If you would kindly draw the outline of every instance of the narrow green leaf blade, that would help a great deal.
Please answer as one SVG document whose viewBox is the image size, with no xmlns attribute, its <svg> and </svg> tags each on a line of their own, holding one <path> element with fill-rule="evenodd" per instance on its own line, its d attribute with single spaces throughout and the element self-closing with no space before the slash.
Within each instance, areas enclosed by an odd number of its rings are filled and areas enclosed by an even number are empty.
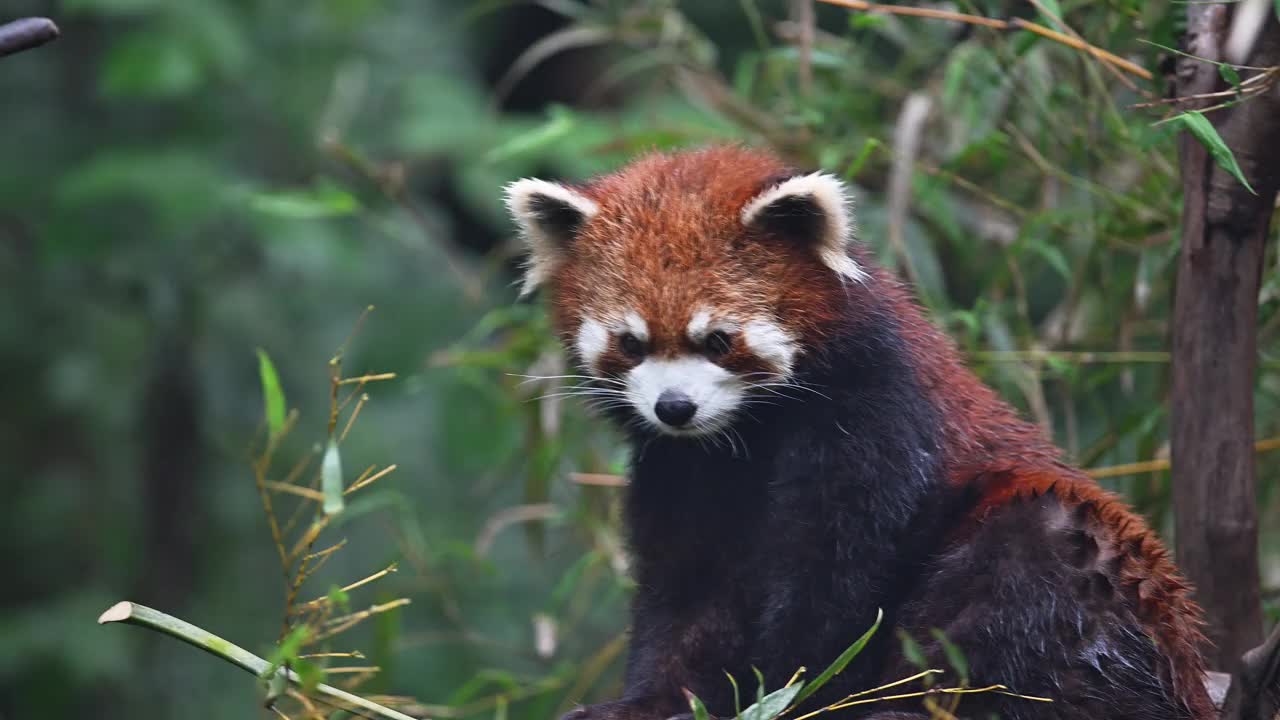
<svg viewBox="0 0 1280 720">
<path fill-rule="evenodd" d="M 967 660 L 960 648 L 950 641 L 943 631 L 937 628 L 932 628 L 931 633 L 941 645 L 948 662 L 955 671 L 963 683 L 967 683 L 969 676 Z"/>
<path fill-rule="evenodd" d="M 872 626 L 840 655 L 836 660 L 801 691 L 795 699 L 797 704 L 811 695 L 822 687 L 845 668 L 864 648 L 877 631 L 883 619 L 883 610 L 878 608 L 876 619 Z"/>
<path fill-rule="evenodd" d="M 259 362 L 260 378 L 264 397 L 265 415 L 269 432 L 272 437 L 276 436 L 283 428 L 285 420 L 285 400 L 281 384 L 276 370 L 266 351 L 258 347 L 257 352 Z"/>
<path fill-rule="evenodd" d="M 923 650 L 915 639 L 905 631 L 899 630 L 899 637 L 901 644 L 901 650 L 905 659 L 912 665 L 923 670 L 927 667 L 927 662 Z"/>
<path fill-rule="evenodd" d="M 735 715 L 735 719 L 740 720 L 742 719 L 742 713 L 740 689 L 735 677 L 726 671 L 725 673 L 733 689 L 734 695 Z"/>
<path fill-rule="evenodd" d="M 1181 123 L 1209 152 L 1219 166 L 1233 176 L 1253 194 L 1257 194 L 1245 177 L 1232 152 L 1210 121 L 1200 111 L 1188 111 L 1172 118 Z"/>
<path fill-rule="evenodd" d="M 1057 0 L 1042 0 L 1042 4 L 1046 12 L 1042 12 L 1042 15 L 1048 15 L 1050 20 L 1061 20 L 1062 16 L 1061 8 Z"/>
<path fill-rule="evenodd" d="M 804 687 L 804 683 L 798 683 L 770 693 L 756 703 L 741 712 L 742 720 L 772 720 L 782 714 L 791 704 Z"/>
<path fill-rule="evenodd" d="M 321 488 L 323 496 L 323 510 L 326 515 L 333 515 L 342 511 L 345 506 L 343 493 L 344 487 L 340 455 L 337 443 L 331 438 L 322 459 L 321 472 Z"/>
<path fill-rule="evenodd" d="M 690 706 L 695 720 L 710 720 L 710 715 L 702 701 L 695 695 L 685 688 L 683 691 Z"/>
</svg>

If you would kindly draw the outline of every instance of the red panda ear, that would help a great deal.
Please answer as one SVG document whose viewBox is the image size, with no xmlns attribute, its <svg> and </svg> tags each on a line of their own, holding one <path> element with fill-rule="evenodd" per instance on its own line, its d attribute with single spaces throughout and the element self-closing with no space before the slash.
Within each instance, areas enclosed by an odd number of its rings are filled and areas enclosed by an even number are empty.
<svg viewBox="0 0 1280 720">
<path fill-rule="evenodd" d="M 521 179 L 506 186 L 506 205 L 520 228 L 529 253 L 521 294 L 528 294 L 548 278 L 567 247 L 583 224 L 598 212 L 598 205 L 589 198 L 564 185 L 536 179 Z"/>
<path fill-rule="evenodd" d="M 822 262 L 839 275 L 854 281 L 864 281 L 868 276 L 849 253 L 848 248 L 853 236 L 853 225 L 848 194 L 844 184 L 834 176 L 822 173 L 793 176 L 771 183 L 759 194 L 744 206 L 741 212 L 741 221 L 747 228 L 757 228 L 770 235 L 812 245 Z"/>
</svg>

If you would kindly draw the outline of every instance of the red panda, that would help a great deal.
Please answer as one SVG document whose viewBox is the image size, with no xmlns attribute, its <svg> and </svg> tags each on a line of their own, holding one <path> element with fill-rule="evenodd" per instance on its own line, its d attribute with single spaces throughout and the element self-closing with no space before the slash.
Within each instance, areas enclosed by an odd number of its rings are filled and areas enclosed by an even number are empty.
<svg viewBox="0 0 1280 720">
<path fill-rule="evenodd" d="M 964 366 L 953 343 L 928 321 L 907 290 L 855 242 L 848 190 L 837 177 L 797 172 L 770 154 L 736 146 L 645 156 L 616 172 L 576 185 L 522 179 L 507 187 L 507 204 L 530 250 L 522 292 L 546 291 L 554 328 L 586 379 L 582 392 L 624 431 L 633 448 L 625 513 L 637 585 L 623 698 L 574 710 L 569 720 L 659 720 L 689 712 L 683 691 L 696 693 L 716 715 L 733 715 L 734 695 L 725 673 L 743 681 L 758 668 L 775 688 L 800 667 L 825 667 L 883 611 L 884 624 L 867 649 L 805 707 L 814 707 L 917 671 L 903 656 L 897 634 L 913 637 L 933 667 L 947 667 L 940 633 L 965 654 L 970 686 L 1002 685 L 1051 704 L 997 693 L 969 694 L 959 708 L 962 716 L 1017 718 L 1210 718 L 1213 712 L 1202 683 L 1200 612 L 1160 542 L 1139 517 L 1063 460 L 1058 450 Z M 847 713 L 926 718 L 915 703 L 867 705 Z"/>
</svg>

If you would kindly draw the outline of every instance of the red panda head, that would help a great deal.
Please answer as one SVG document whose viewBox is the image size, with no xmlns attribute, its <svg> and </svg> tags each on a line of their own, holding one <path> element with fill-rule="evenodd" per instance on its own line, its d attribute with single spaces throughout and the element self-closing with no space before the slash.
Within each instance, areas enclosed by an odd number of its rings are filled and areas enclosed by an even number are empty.
<svg viewBox="0 0 1280 720">
<path fill-rule="evenodd" d="M 797 174 L 770 155 L 734 147 L 645 156 L 617 172 L 575 187 L 526 178 L 507 187 L 507 203 L 530 249 L 523 291 L 547 287 L 555 328 L 580 367 L 593 378 L 598 391 L 645 420 L 654 429 L 671 435 L 702 435 L 724 430 L 753 399 L 787 382 L 846 307 L 848 294 L 868 277 L 850 250 L 852 223 L 845 186 L 830 174 Z"/>
</svg>

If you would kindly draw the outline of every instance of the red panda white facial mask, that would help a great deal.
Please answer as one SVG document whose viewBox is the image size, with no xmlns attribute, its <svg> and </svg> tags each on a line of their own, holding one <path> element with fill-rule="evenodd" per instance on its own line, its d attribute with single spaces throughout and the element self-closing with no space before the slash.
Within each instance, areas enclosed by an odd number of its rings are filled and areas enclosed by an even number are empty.
<svg viewBox="0 0 1280 720">
<path fill-rule="evenodd" d="M 811 283 L 813 274 L 837 288 L 850 281 L 864 281 L 865 274 L 847 250 L 852 227 L 844 185 L 825 174 L 794 175 L 756 186 L 731 205 L 715 183 L 735 181 L 729 175 L 662 191 L 661 184 L 680 182 L 678 173 L 636 189 L 608 187 L 632 168 L 579 189 L 538 180 L 521 180 L 507 187 L 507 203 L 529 250 L 523 294 L 545 285 L 551 290 L 553 319 L 580 368 L 596 380 L 591 392 L 613 411 L 623 404 L 655 431 L 682 436 L 704 436 L 722 432 L 754 402 L 766 402 L 790 381 L 798 358 L 803 354 L 805 329 L 812 324 L 804 311 L 785 306 L 773 284 Z M 775 269 L 788 261 L 799 275 L 795 281 Z M 799 253 L 801 262 L 787 259 Z"/>
<path fill-rule="evenodd" d="M 637 343 L 647 351 L 633 354 L 633 364 L 614 374 L 612 385 L 604 391 L 624 400 L 654 428 L 674 435 L 711 435 L 727 426 L 755 390 L 764 390 L 772 384 L 785 382 L 796 350 L 794 342 L 781 327 L 767 320 L 754 319 L 744 323 L 714 318 L 708 310 L 697 310 L 689 320 L 683 344 L 695 350 L 679 354 L 658 356 L 647 352 L 654 342 L 648 331 L 648 323 L 634 310 L 612 320 L 585 315 L 572 345 L 582 370 L 602 378 L 602 358 L 612 347 L 627 352 L 622 346 Z M 715 361 L 734 342 L 744 343 L 747 350 L 770 365 L 768 370 L 740 375 Z"/>
</svg>

